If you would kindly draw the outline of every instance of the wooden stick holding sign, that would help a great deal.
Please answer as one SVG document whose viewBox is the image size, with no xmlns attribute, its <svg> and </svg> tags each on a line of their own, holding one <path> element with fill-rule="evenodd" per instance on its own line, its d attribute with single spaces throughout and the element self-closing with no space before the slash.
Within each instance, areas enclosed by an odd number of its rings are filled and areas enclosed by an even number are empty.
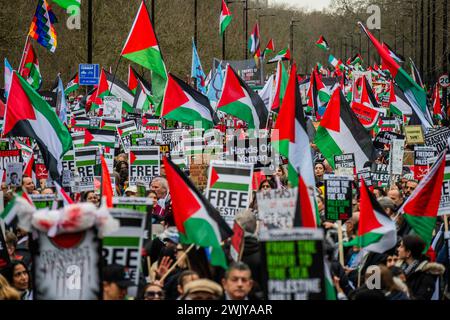
<svg viewBox="0 0 450 320">
<path fill-rule="evenodd" d="M 183 254 L 180 258 L 177 259 L 177 260 L 167 272 L 161 277 L 159 281 L 162 283 L 167 277 L 178 265 L 183 259 L 187 257 L 188 253 L 194 248 L 195 244 L 192 244 Z"/>
<path fill-rule="evenodd" d="M 338 228 L 338 237 L 339 255 L 339 261 L 343 268 L 344 267 L 345 267 L 344 257 L 343 238 L 342 222 L 340 219 L 338 222 L 337 220 Z"/>
</svg>

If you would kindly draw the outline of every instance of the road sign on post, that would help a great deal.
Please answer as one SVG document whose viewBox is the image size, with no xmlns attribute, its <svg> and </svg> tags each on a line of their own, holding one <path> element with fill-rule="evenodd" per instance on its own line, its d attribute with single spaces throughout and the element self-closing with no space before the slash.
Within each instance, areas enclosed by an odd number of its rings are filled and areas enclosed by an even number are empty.
<svg viewBox="0 0 450 320">
<path fill-rule="evenodd" d="M 87 86 L 98 85 L 100 75 L 100 71 L 99 64 L 79 64 L 79 84 L 82 85 Z"/>
</svg>

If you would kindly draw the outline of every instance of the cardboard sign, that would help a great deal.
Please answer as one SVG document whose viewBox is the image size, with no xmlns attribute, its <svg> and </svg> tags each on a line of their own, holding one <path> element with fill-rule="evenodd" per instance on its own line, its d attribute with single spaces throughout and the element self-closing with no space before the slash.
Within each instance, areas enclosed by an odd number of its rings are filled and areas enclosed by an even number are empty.
<svg viewBox="0 0 450 320">
<path fill-rule="evenodd" d="M 151 239 L 152 233 L 152 224 L 151 217 L 153 208 L 153 204 L 151 198 L 139 197 L 113 197 L 113 204 L 114 208 L 119 208 L 129 210 L 136 212 L 140 212 L 145 218 L 145 224 L 144 222 L 145 228 L 143 238 L 146 240 Z"/>
<path fill-rule="evenodd" d="M 263 287 L 267 300 L 326 300 L 325 285 L 323 244 L 324 234 L 322 229 L 314 229 L 296 228 L 291 230 L 269 230 L 260 234 L 261 250 L 263 274 Z"/>
<path fill-rule="evenodd" d="M 117 119 L 121 119 L 122 115 L 122 99 L 119 97 L 111 96 L 107 96 L 102 98 L 103 102 L 103 116 L 105 117 L 109 117 Z"/>
<path fill-rule="evenodd" d="M 336 175 L 345 176 L 353 176 L 356 167 L 354 154 L 342 154 L 344 155 L 335 156 L 334 159 L 335 167 L 335 171 Z"/>
<path fill-rule="evenodd" d="M 389 169 L 388 165 L 384 164 L 374 164 L 372 165 L 371 176 L 372 180 L 375 187 L 388 187 L 390 183 L 390 179 L 391 177 L 389 173 Z"/>
<path fill-rule="evenodd" d="M 36 231 L 39 237 L 30 239 L 30 247 L 33 258 L 33 278 L 34 299 L 39 300 L 97 300 L 101 299 L 101 278 L 100 274 L 101 258 L 101 243 L 97 236 L 96 228 L 92 228 L 82 232 L 59 235 L 53 238 L 49 238 L 44 232 Z"/>
<path fill-rule="evenodd" d="M 129 153 L 129 161 L 130 165 L 129 170 L 129 186 L 135 186 L 138 180 L 145 182 L 148 187 L 153 178 L 160 175 L 160 150 L 158 146 L 154 146 L 152 147 L 131 147 Z"/>
<path fill-rule="evenodd" d="M 419 181 L 423 179 L 428 173 L 430 168 L 429 159 L 434 158 L 437 154 L 437 150 L 435 147 L 431 147 L 415 146 L 414 151 L 414 179 Z"/>
<path fill-rule="evenodd" d="M 21 154 L 20 150 L 16 149 L 17 150 L 10 150 L 8 146 L 6 150 L 0 150 L 0 170 L 6 170 L 6 167 L 8 163 L 19 163 L 21 159 Z"/>
<path fill-rule="evenodd" d="M 384 131 L 386 132 L 380 132 L 376 137 L 373 143 L 375 148 L 379 149 L 380 150 L 384 150 L 386 146 L 387 147 L 390 148 L 393 140 L 396 139 L 402 140 L 405 139 L 405 136 L 392 132 L 388 132 Z"/>
<path fill-rule="evenodd" d="M 206 192 L 207 197 L 213 206 L 217 208 L 224 219 L 231 227 L 233 227 L 235 215 L 240 211 L 248 208 L 250 204 L 250 194 L 252 185 L 253 167 L 251 164 L 242 164 L 233 162 L 211 161 L 209 168 L 208 180 Z"/>
<path fill-rule="evenodd" d="M 268 192 L 261 192 L 257 193 L 257 200 L 259 212 L 258 211 L 258 216 L 262 223 L 259 230 L 288 229 L 292 229 L 293 227 L 298 195 L 298 188 L 282 190 L 271 190 Z"/>
<path fill-rule="evenodd" d="M 437 153 L 440 154 L 447 146 L 448 140 L 450 137 L 450 128 L 443 127 L 441 128 L 436 129 L 438 130 L 433 130 L 429 132 L 425 135 L 425 142 L 426 146 L 434 147 L 437 149 Z"/>
<path fill-rule="evenodd" d="M 144 220 L 145 216 L 140 212 L 118 208 L 110 209 L 111 215 L 120 222 L 120 229 L 115 232 L 103 238 L 103 257 L 107 264 L 117 264 L 125 266 L 128 270 L 131 280 L 137 285 L 134 287 L 129 287 L 129 294 L 134 294 L 131 292 L 136 292 L 139 279 L 139 274 L 141 266 L 141 254 L 140 254 L 143 242 L 144 230 Z"/>
<path fill-rule="evenodd" d="M 346 177 L 330 175 L 325 175 L 324 179 L 325 183 L 325 212 L 326 220 L 333 221 L 345 221 L 351 218 L 352 214 L 352 187 L 353 177 Z"/>
<path fill-rule="evenodd" d="M 99 158 L 98 154 L 100 149 L 97 147 L 83 147 L 75 150 L 75 163 L 80 181 L 79 188 L 80 192 L 90 191 L 94 191 L 94 180 L 96 165 L 98 164 Z"/>
<path fill-rule="evenodd" d="M 6 185 L 13 187 L 20 187 L 22 184 L 23 169 L 23 165 L 24 164 L 20 163 L 11 162 L 6 164 Z"/>
<path fill-rule="evenodd" d="M 408 145 L 421 145 L 425 144 L 424 132 L 423 131 L 422 126 L 405 126 L 404 128 L 406 137 L 406 141 Z"/>
</svg>

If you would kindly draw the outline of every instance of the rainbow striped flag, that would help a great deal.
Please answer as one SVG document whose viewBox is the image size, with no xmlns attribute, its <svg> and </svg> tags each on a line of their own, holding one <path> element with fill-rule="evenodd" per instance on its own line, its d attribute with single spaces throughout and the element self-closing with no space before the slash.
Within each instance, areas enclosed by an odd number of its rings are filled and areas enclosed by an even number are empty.
<svg viewBox="0 0 450 320">
<path fill-rule="evenodd" d="M 29 32 L 29 36 L 34 39 L 40 44 L 52 52 L 55 52 L 57 45 L 57 41 L 55 29 L 53 25 L 54 21 L 54 17 L 48 4 L 46 0 L 39 0 L 38 3 L 35 14 L 31 23 Z"/>
</svg>

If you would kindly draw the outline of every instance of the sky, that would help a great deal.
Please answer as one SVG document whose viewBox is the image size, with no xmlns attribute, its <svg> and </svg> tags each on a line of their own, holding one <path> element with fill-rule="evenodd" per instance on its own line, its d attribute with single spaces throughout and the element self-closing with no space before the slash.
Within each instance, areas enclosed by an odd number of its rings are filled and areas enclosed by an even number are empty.
<svg viewBox="0 0 450 320">
<path fill-rule="evenodd" d="M 305 8 L 312 9 L 320 10 L 329 6 L 331 2 L 331 0 L 269 0 L 269 4 L 272 3 L 285 3 L 293 6 L 297 6 Z"/>
</svg>

